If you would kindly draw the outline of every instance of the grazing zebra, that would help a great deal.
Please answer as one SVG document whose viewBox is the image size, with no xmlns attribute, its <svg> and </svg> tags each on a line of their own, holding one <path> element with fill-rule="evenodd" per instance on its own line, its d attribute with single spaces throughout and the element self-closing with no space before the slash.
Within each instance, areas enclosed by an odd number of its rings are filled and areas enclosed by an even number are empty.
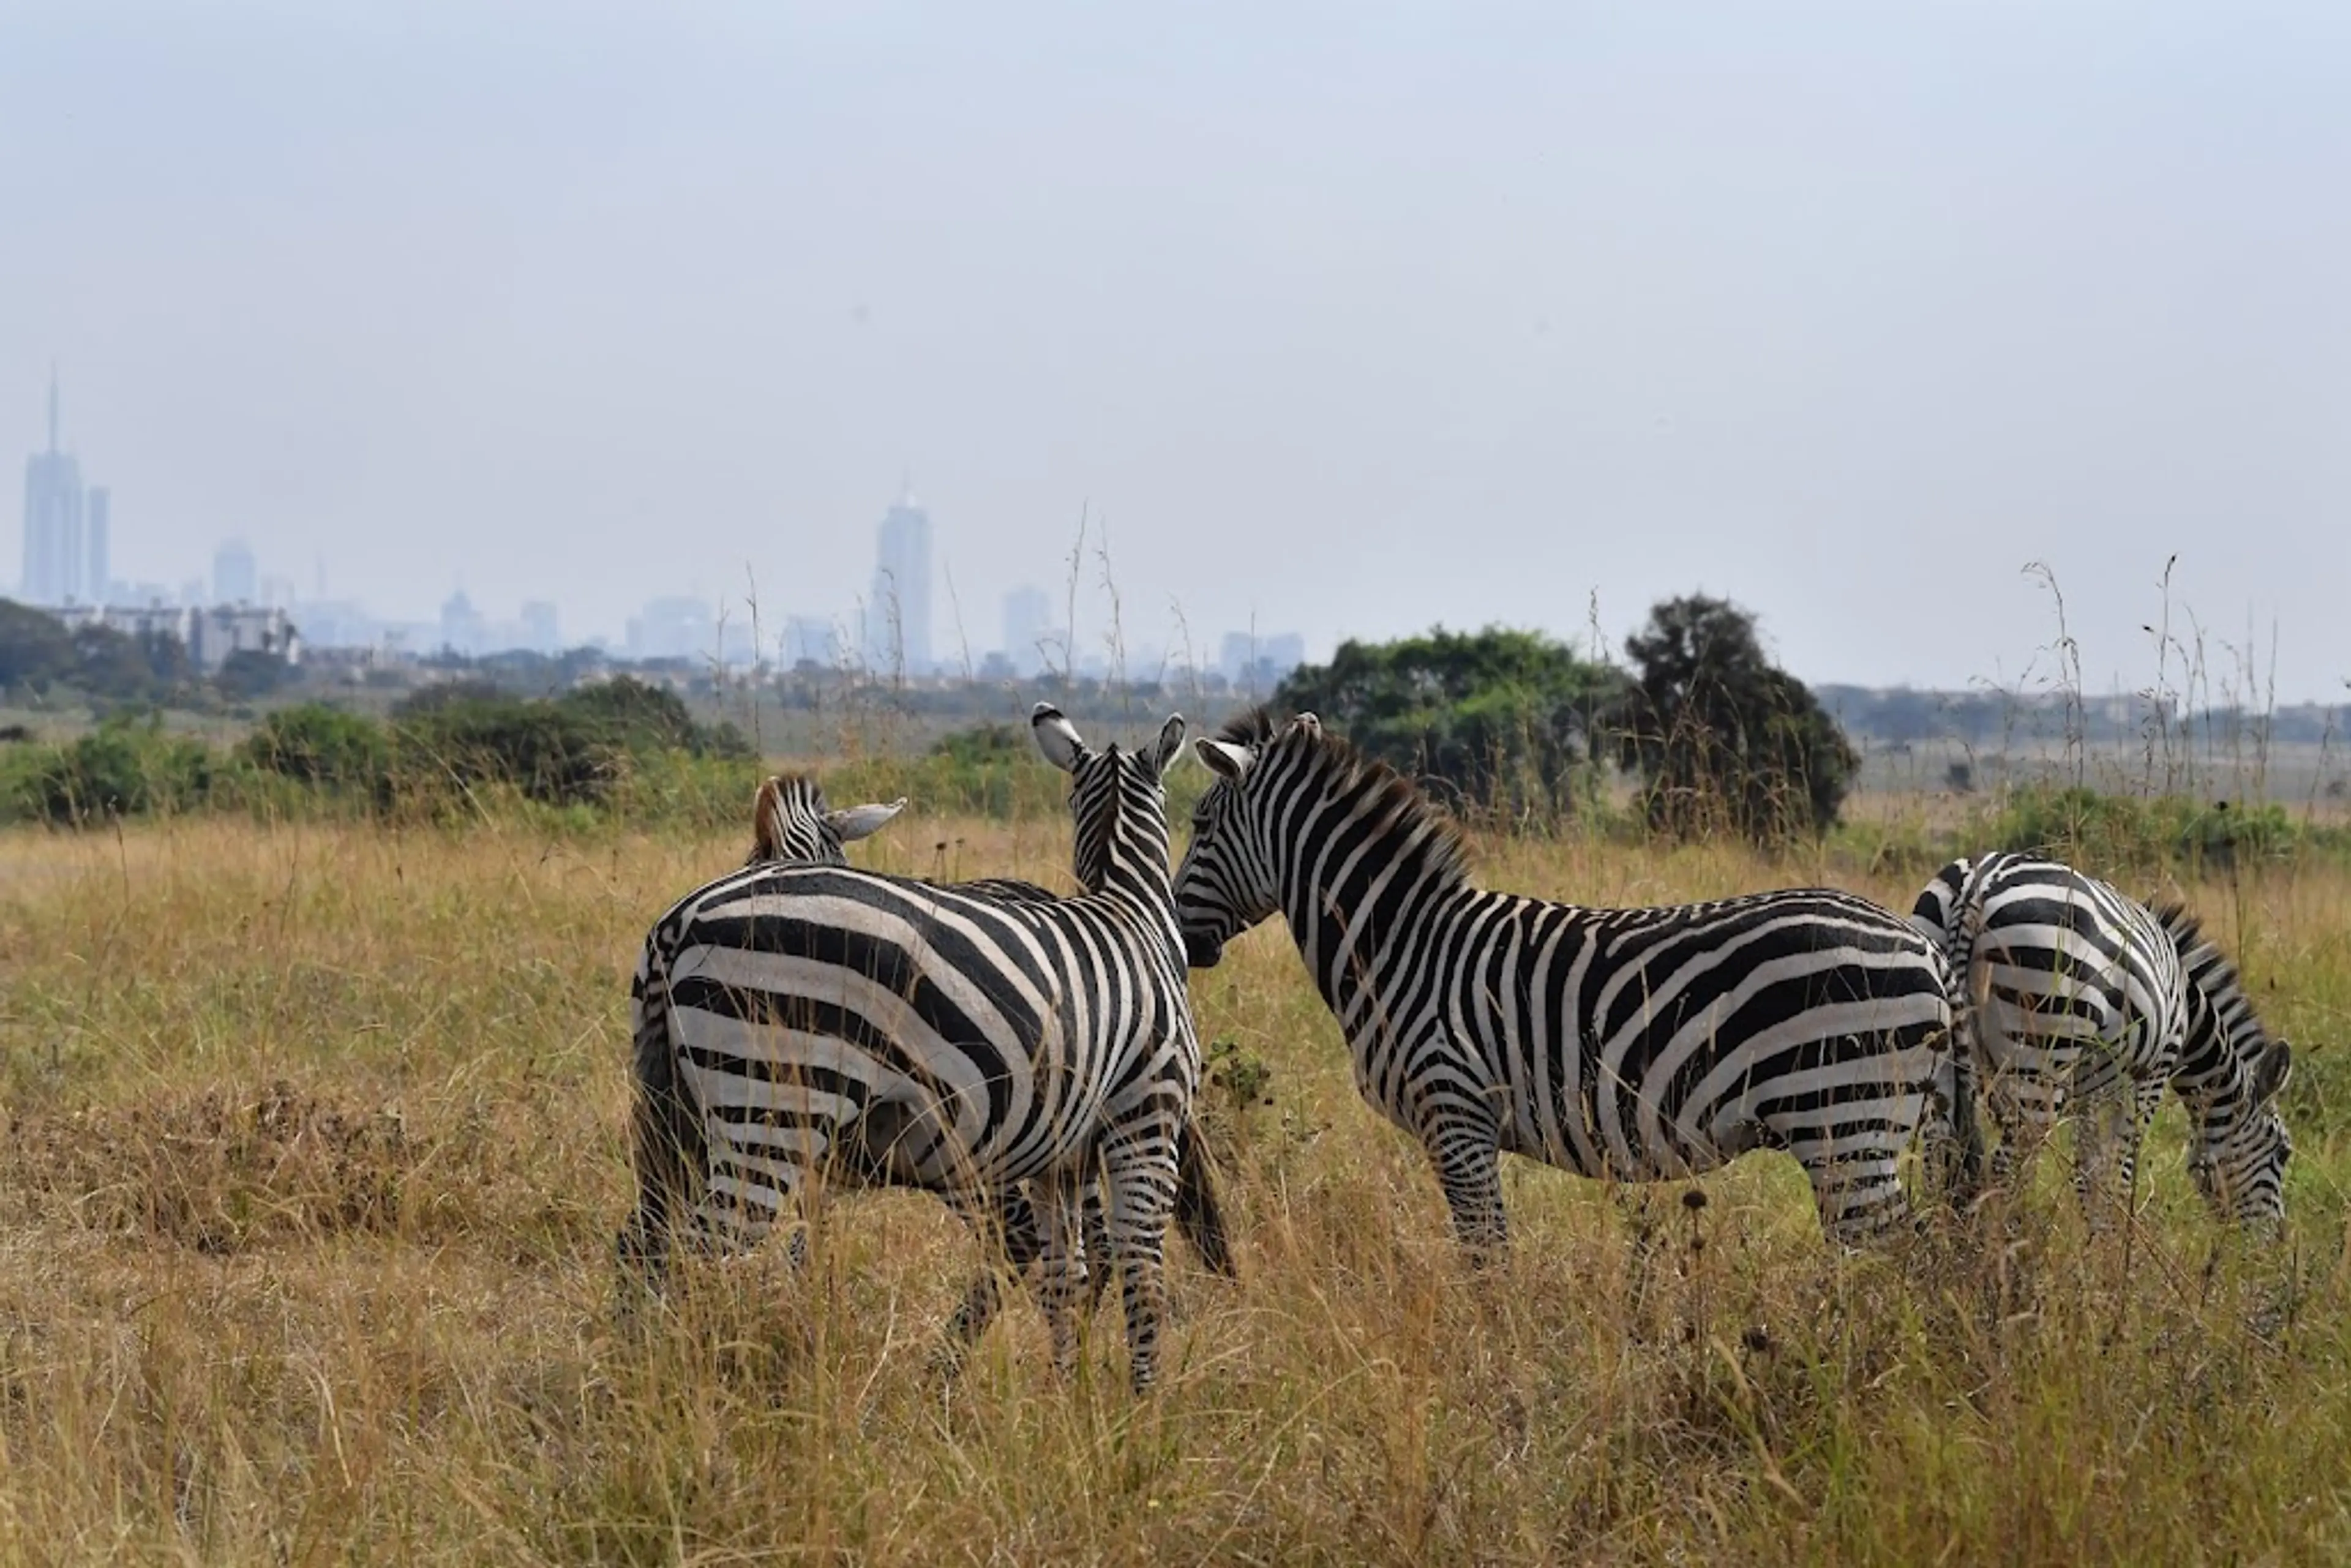
<svg viewBox="0 0 2351 1568">
<path fill-rule="evenodd" d="M 2189 1032 L 2172 1086 L 2188 1106 L 2193 1127 L 2188 1159 L 2190 1176 L 2217 1213 L 2243 1226 L 2275 1227 L 2284 1218 L 2283 1177 L 2294 1147 L 2275 1103 L 2291 1076 L 2293 1053 L 2287 1041 L 2268 1033 L 2251 1004 L 2236 967 L 2203 933 L 2199 919 L 2176 902 L 2164 902 L 2153 911 L 2170 936 L 2186 968 L 2191 1006 Z"/>
<path fill-rule="evenodd" d="M 1042 1251 L 1057 1364 L 1071 1354 L 1071 1308 L 1085 1270 L 1073 1232 L 1079 1179 L 1096 1165 L 1110 1186 L 1109 1247 L 1122 1277 L 1133 1382 L 1139 1390 L 1154 1381 L 1165 1301 L 1161 1241 L 1177 1179 L 1177 1145 L 1201 1070 L 1169 888 L 1163 771 L 1179 750 L 1184 722 L 1172 716 L 1148 749 L 1092 751 L 1056 707 L 1040 703 L 1030 722 L 1041 752 L 1070 775 L 1079 896 L 1037 902 L 824 865 L 752 866 L 698 889 L 665 914 L 647 937 L 635 1032 L 637 1056 L 673 1055 L 674 1101 L 697 1117 L 702 1162 L 654 1159 L 624 1247 L 655 1278 L 687 1197 L 698 1233 L 725 1244 L 749 1246 L 819 1182 L 917 1186 L 936 1192 L 977 1228 L 1024 1207 L 1015 1186 L 1036 1180 L 1045 1191 Z M 956 1316 L 958 1338 L 976 1337 L 996 1308 L 993 1291 Z"/>
<path fill-rule="evenodd" d="M 904 810 L 907 800 L 829 810 L 820 783 L 803 775 L 769 776 L 756 792 L 753 815 L 754 840 L 746 865 L 787 862 L 847 865 L 844 843 L 872 833 Z M 1209 1269 L 1228 1279 L 1238 1277 L 1213 1179 L 1196 1124 L 1186 1120 L 1181 1143 L 1174 1220 Z M 1107 1258 L 1108 1234 L 1104 1182 L 1095 1178 L 1083 1184 L 1083 1236 L 1088 1257 Z M 1040 1244 L 1027 1207 L 1029 1196 L 1006 1217 L 1008 1252 L 1016 1268 L 1023 1270 L 1036 1258 Z M 955 883 L 958 889 L 1019 902 L 1050 903 L 1060 896 L 1041 885 L 1016 879 L 988 878 Z M 1107 1270 L 1090 1270 L 1090 1309 L 1107 1282 Z M 986 1284 L 975 1285 L 973 1301 L 993 1285 L 992 1270 Z M 666 1055 L 653 1069 L 664 1071 Z"/>
<path fill-rule="evenodd" d="M 2045 1138 L 2070 1111 L 2074 1116 L 2075 1187 L 2094 1229 L 2109 1223 L 2108 1154 L 2120 1193 L 2132 1191 L 2139 1145 L 2168 1082 L 2188 1105 L 2198 1128 L 2189 1162 L 2199 1186 L 2218 1210 L 2247 1222 L 2283 1216 L 2282 1176 L 2291 1146 L 2272 1103 L 2290 1067 L 2291 1052 L 2262 1030 L 2231 966 L 2179 904 L 2150 909 L 2109 884 L 2052 859 L 2005 852 L 1951 862 L 1925 886 L 1913 907 L 1912 922 L 1941 946 L 1968 998 L 1966 1029 L 2001 1139 L 1991 1164 L 1995 1178 L 2008 1179 L 2027 1140 Z"/>
<path fill-rule="evenodd" d="M 2102 1229 L 2108 1219 L 2106 1166 L 2112 1155 L 2120 1192 L 2132 1191 L 2139 1145 L 2167 1082 L 2179 1069 L 2190 1019 L 2186 972 L 2171 936 L 2150 911 L 2110 884 L 2058 862 L 2024 854 L 2002 852 L 1949 862 L 1928 883 L 1915 903 L 1911 921 L 1942 947 L 1967 1000 L 1961 1010 L 1975 1067 L 1983 1079 L 2001 1141 L 1991 1166 L 1996 1180 L 2010 1179 L 2028 1134 L 2044 1138 L 2070 1109 L 2074 1113 L 2075 1186 L 2090 1225 Z"/>
<path fill-rule="evenodd" d="M 1456 829 L 1407 781 L 1300 715 L 1278 731 L 1261 708 L 1196 747 L 1217 779 L 1201 799 L 1174 891 L 1189 962 L 1205 968 L 1243 927 L 1282 913 L 1313 979 L 1349 1041 L 1358 1092 L 1427 1149 L 1460 1239 L 1479 1259 L 1508 1244 L 1497 1155 L 1516 1152 L 1587 1176 L 1640 1183 L 1694 1176 L 1756 1147 L 1785 1149 L 1805 1166 L 1825 1233 L 1850 1244 L 1890 1228 L 1905 1212 L 1896 1160 L 1935 1109 L 1963 1103 L 1946 963 L 1935 946 L 1894 913 L 1838 891 L 1802 890 L 1665 908 L 1586 909 L 1475 888 Z"/>
</svg>

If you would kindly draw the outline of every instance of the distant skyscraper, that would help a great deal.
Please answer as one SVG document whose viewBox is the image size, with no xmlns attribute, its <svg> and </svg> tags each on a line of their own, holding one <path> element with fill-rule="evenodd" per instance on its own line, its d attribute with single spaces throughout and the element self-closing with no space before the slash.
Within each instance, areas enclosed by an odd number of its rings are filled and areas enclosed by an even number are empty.
<svg viewBox="0 0 2351 1568">
<path fill-rule="evenodd" d="M 795 615 L 787 617 L 781 638 L 780 663 L 787 670 L 809 662 L 824 667 L 839 664 L 841 652 L 841 639 L 832 622 L 825 617 Z"/>
<path fill-rule="evenodd" d="M 931 596 L 932 525 L 926 513 L 908 490 L 890 507 L 881 524 L 872 591 L 865 609 L 865 650 L 869 666 L 877 672 L 926 674 L 933 671 Z"/>
<path fill-rule="evenodd" d="M 627 654 L 632 659 L 709 659 L 719 652 L 712 608 L 705 601 L 690 596 L 650 600 L 627 625 Z"/>
<path fill-rule="evenodd" d="M 560 651 L 558 606 L 553 601 L 536 601 L 523 602 L 519 616 L 528 648 L 537 653 L 552 654 Z"/>
<path fill-rule="evenodd" d="M 213 573 L 214 597 L 217 604 L 230 605 L 255 603 L 258 596 L 258 579 L 255 555 L 242 539 L 231 539 L 222 544 L 214 553 Z"/>
<path fill-rule="evenodd" d="M 1237 691 L 1259 698 L 1270 695 L 1282 678 L 1305 662 L 1303 637 L 1295 633 L 1256 634 L 1245 632 L 1226 632 L 1221 641 L 1219 668 Z"/>
<path fill-rule="evenodd" d="M 1008 594 L 1004 601 L 1004 650 L 1014 670 L 1023 676 L 1034 676 L 1049 664 L 1066 658 L 1065 638 L 1059 635 L 1052 622 L 1050 602 L 1044 591 L 1025 584 Z"/>
<path fill-rule="evenodd" d="M 22 594 L 28 602 L 61 606 L 79 600 L 87 561 L 83 534 L 83 490 L 78 462 L 59 447 L 59 399 L 57 380 L 53 372 L 48 395 L 47 449 L 30 457 L 26 463 L 24 513 Z"/>
<path fill-rule="evenodd" d="M 442 648 L 460 654 L 472 655 L 484 652 L 485 628 L 483 618 L 461 588 L 444 602 L 440 612 L 440 636 Z"/>
<path fill-rule="evenodd" d="M 109 601 L 110 591 L 110 492 L 104 486 L 92 486 L 85 492 L 83 506 L 86 561 L 81 595 L 91 604 L 103 605 Z"/>
</svg>

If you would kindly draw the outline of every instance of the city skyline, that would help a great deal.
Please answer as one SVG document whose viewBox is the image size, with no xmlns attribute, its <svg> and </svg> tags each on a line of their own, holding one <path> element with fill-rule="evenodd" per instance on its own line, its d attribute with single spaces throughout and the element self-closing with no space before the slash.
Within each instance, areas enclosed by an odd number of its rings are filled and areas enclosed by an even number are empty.
<svg viewBox="0 0 2351 1568">
<path fill-rule="evenodd" d="M 1224 633 L 1217 656 L 1144 642 L 1126 650 L 1107 635 L 1102 652 L 1083 648 L 1070 628 L 1053 623 L 1046 594 L 1031 583 L 1016 587 L 1004 600 L 1004 645 L 974 649 L 960 619 L 953 631 L 959 660 L 938 656 L 934 524 L 905 484 L 880 519 L 868 591 L 848 612 L 797 605 L 762 633 L 757 600 L 745 599 L 740 612 L 695 594 L 655 595 L 627 617 L 619 638 L 600 632 L 565 643 L 561 606 L 552 599 L 523 597 L 514 618 L 495 618 L 459 584 L 428 618 L 381 617 L 358 600 L 329 600 L 324 552 L 313 553 L 316 598 L 301 600 L 290 576 L 265 572 L 260 556 L 242 535 L 223 538 L 211 549 L 207 575 L 185 580 L 175 592 L 154 583 L 109 579 L 110 493 L 82 484 L 78 459 L 60 445 L 59 393 L 54 371 L 48 389 L 47 444 L 28 456 L 22 522 L 24 570 L 18 594 L 78 623 L 89 621 L 144 632 L 172 629 L 200 643 L 210 618 L 214 653 L 247 636 L 279 639 L 292 623 L 311 648 L 383 647 L 412 654 L 558 653 L 572 646 L 598 648 L 636 660 L 715 660 L 730 667 L 857 662 L 873 674 L 926 677 L 961 673 L 1028 677 L 1051 668 L 1097 674 L 1120 670 L 1137 676 L 1176 666 L 1218 672 L 1238 685 L 1270 684 L 1303 658 L 1303 639 L 1285 633 L 1268 643 L 1273 663 L 1259 659 L 1253 634 Z M 282 619 L 247 618 L 246 611 L 273 612 Z"/>
<path fill-rule="evenodd" d="M 2351 184 L 2351 99 L 2338 78 L 2351 16 L 2294 0 L 2252 24 L 2169 0 L 2127 28 L 2096 8 L 1796 10 L 1690 20 L 1665 9 L 1220 13 L 1168 38 L 1140 12 L 716 6 L 682 24 L 620 8 L 567 17 L 554 58 L 537 21 L 424 0 L 393 30 L 333 8 L 37 7 L 0 54 L 0 137 L 42 154 L 0 162 L 0 392 L 29 447 L 47 363 L 62 361 L 81 460 L 112 488 L 112 574 L 183 583 L 228 536 L 306 585 L 316 553 L 380 614 L 428 623 L 459 580 L 494 621 L 528 597 L 559 603 L 569 635 L 619 638 L 650 597 L 835 608 L 870 592 L 873 516 L 906 472 L 942 518 L 935 652 L 982 649 L 1013 589 L 1080 581 L 1080 643 L 1102 645 L 1104 530 L 1128 641 L 1207 644 L 1249 622 L 1290 622 L 1311 646 L 1497 622 L 1618 647 L 1660 599 L 1707 591 L 1750 607 L 1782 663 L 1813 681 L 1952 687 L 2038 676 L 2067 641 L 2093 683 L 2146 684 L 2181 661 L 2164 626 L 2212 665 L 2273 667 L 2282 696 L 2340 698 L 2351 648 L 2337 605 L 2351 480 L 2340 368 L 2351 361 L 2351 207 L 2311 194 Z"/>
</svg>

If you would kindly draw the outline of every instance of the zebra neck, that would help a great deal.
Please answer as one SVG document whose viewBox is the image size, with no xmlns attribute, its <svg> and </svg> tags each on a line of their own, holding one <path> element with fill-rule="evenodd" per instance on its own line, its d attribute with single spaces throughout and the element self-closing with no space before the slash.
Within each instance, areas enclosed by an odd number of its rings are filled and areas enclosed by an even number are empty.
<svg viewBox="0 0 2351 1568">
<path fill-rule="evenodd" d="M 1320 877 L 1299 876 L 1285 893 L 1283 908 L 1297 946 L 1322 998 L 1351 1038 L 1366 1011 L 1377 1016 L 1381 991 L 1396 984 L 1405 970 L 1419 967 L 1411 958 L 1442 947 L 1441 936 L 1458 905 L 1478 897 L 1448 854 L 1416 853 L 1413 842 L 1390 840 L 1363 845 L 1351 853 L 1334 845 L 1329 854 L 1306 853 L 1288 858 L 1289 865 L 1325 867 Z"/>
<path fill-rule="evenodd" d="M 1179 964 L 1183 940 L 1175 913 L 1170 878 L 1165 869 L 1165 854 L 1164 845 L 1159 851 L 1159 870 L 1155 876 L 1147 851 L 1123 842 L 1114 848 L 1107 865 L 1081 897 L 1123 914 Z"/>
</svg>

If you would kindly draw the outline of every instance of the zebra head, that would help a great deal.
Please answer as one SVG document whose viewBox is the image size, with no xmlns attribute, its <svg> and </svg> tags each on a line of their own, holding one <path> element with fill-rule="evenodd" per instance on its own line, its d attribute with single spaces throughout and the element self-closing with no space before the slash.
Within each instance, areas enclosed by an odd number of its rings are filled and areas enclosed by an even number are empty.
<svg viewBox="0 0 2351 1568">
<path fill-rule="evenodd" d="M 1164 912 L 1168 906 L 1168 841 L 1163 775 L 1180 753 L 1186 721 L 1180 714 L 1170 716 L 1151 746 L 1128 753 L 1114 744 L 1099 752 L 1089 747 L 1061 711 L 1050 703 L 1037 703 L 1031 713 L 1032 732 L 1045 758 L 1071 778 L 1070 797 L 1075 831 L 1073 871 L 1088 893 L 1122 892 Z"/>
<path fill-rule="evenodd" d="M 1312 740 L 1322 734 L 1318 717 L 1311 713 L 1297 714 L 1279 736 L 1265 711 L 1259 708 L 1228 725 L 1221 737 L 1196 740 L 1196 751 L 1216 779 L 1200 798 L 1194 812 L 1192 837 L 1175 880 L 1174 893 L 1188 965 L 1200 969 L 1216 966 L 1228 941 L 1280 908 L 1280 889 L 1269 835 L 1251 831 L 1257 803 L 1281 792 L 1279 764 L 1265 759 L 1276 741 L 1295 735 Z"/>
<path fill-rule="evenodd" d="M 2289 1043 L 2271 1035 L 2259 1018 L 2238 969 L 2182 904 L 2166 900 L 2152 911 L 2172 938 L 2185 970 L 2189 1020 L 2176 1086 L 2192 1119 L 2188 1164 L 2196 1185 L 2218 1213 L 2241 1224 L 2273 1226 L 2283 1219 L 2283 1176 L 2292 1154 L 2292 1142 L 2275 1103 L 2293 1070 Z"/>
<path fill-rule="evenodd" d="M 872 834 L 907 805 L 905 797 L 887 804 L 869 804 L 835 810 L 828 810 L 821 788 L 814 779 L 793 773 L 768 777 L 758 788 L 754 804 L 754 841 L 746 866 L 778 862 L 846 865 L 845 843 Z"/>
<path fill-rule="evenodd" d="M 2276 1097 L 2292 1074 L 2292 1051 L 2285 1040 L 2271 1040 L 2256 1057 L 2247 1058 L 2241 1095 L 2199 1096 L 2197 1130 L 2191 1136 L 2188 1161 L 2190 1176 L 2214 1210 L 2241 1225 L 2272 1227 L 2283 1223 L 2284 1209 L 2283 1182 L 2293 1151 L 2292 1140 L 2276 1106 Z"/>
</svg>

